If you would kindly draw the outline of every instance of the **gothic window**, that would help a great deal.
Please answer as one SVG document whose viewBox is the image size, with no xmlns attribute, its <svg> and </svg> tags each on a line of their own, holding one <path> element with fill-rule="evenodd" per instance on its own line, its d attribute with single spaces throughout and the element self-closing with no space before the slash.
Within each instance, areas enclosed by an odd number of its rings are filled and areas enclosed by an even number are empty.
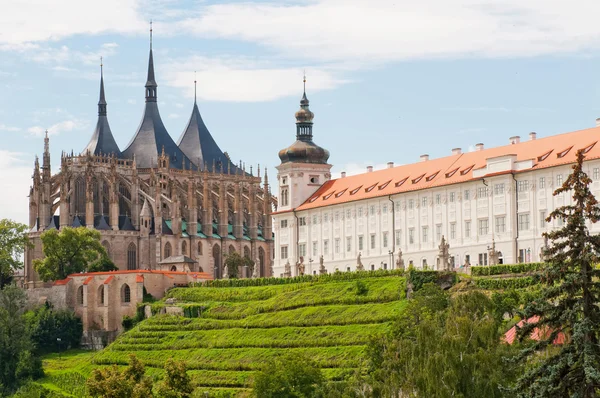
<svg viewBox="0 0 600 398">
<path fill-rule="evenodd" d="M 79 305 L 83 305 L 84 297 L 84 295 L 83 286 L 79 286 L 78 290 L 77 291 L 77 304 Z"/>
<path fill-rule="evenodd" d="M 235 247 L 232 245 L 230 245 L 228 249 L 228 254 L 232 254 L 232 253 L 236 252 Z"/>
<path fill-rule="evenodd" d="M 170 269 L 170 271 L 175 272 L 177 271 L 177 268 L 174 264 Z"/>
<path fill-rule="evenodd" d="M 102 245 L 106 251 L 108 257 L 111 258 L 110 247 L 110 246 L 109 242 L 105 240 L 105 241 L 102 242 Z"/>
<path fill-rule="evenodd" d="M 131 215 L 130 205 L 131 201 L 131 195 L 129 190 L 122 182 L 119 186 L 119 215 L 127 215 L 127 216 Z"/>
<path fill-rule="evenodd" d="M 203 251 L 202 242 L 198 242 L 197 248 L 198 254 L 199 256 L 203 255 Z"/>
<path fill-rule="evenodd" d="M 78 178 L 75 182 L 75 197 L 74 204 L 75 202 L 75 207 L 74 211 L 76 215 L 85 215 L 86 189 L 86 184 L 84 178 Z"/>
<path fill-rule="evenodd" d="M 100 194 L 98 180 L 95 178 L 93 178 L 92 183 L 93 200 L 94 208 L 94 213 L 95 215 L 100 214 L 100 199 L 99 192 Z"/>
<path fill-rule="evenodd" d="M 101 285 L 98 290 L 98 298 L 97 303 L 98 301 L 98 306 L 104 306 L 105 302 L 104 297 L 104 285 Z"/>
<path fill-rule="evenodd" d="M 125 283 L 122 287 L 121 292 L 121 301 L 124 303 L 130 303 L 131 301 L 131 292 L 130 287 L 126 284 Z"/>
<path fill-rule="evenodd" d="M 130 243 L 127 250 L 127 269 L 129 270 L 133 270 L 137 269 L 137 252 L 136 247 L 134 243 Z"/>
<path fill-rule="evenodd" d="M 109 188 L 108 184 L 104 183 L 102 187 L 102 206 L 101 213 L 104 215 L 109 215 Z"/>
<path fill-rule="evenodd" d="M 185 241 L 183 241 L 181 247 L 182 255 L 187 255 L 187 242 Z"/>
<path fill-rule="evenodd" d="M 282 188 L 281 193 L 281 206 L 287 206 L 288 204 L 288 188 Z"/>
<path fill-rule="evenodd" d="M 164 250 L 164 255 L 163 259 L 170 257 L 171 257 L 172 253 L 172 248 L 170 243 L 168 241 L 165 245 Z"/>
<path fill-rule="evenodd" d="M 244 251 L 244 257 L 248 258 L 252 258 L 250 256 L 250 250 L 248 246 L 244 246 L 243 253 Z"/>
</svg>

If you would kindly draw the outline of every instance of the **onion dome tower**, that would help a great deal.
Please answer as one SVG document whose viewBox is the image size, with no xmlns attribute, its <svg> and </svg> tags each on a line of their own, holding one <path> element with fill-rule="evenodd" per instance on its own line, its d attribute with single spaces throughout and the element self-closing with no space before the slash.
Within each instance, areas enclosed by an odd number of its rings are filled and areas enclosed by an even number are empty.
<svg viewBox="0 0 600 398">
<path fill-rule="evenodd" d="M 113 154 L 118 157 L 121 157 L 121 152 L 117 145 L 110 128 L 107 116 L 107 104 L 105 96 L 103 77 L 103 65 L 101 60 L 101 69 L 100 92 L 98 107 L 98 120 L 93 134 L 89 142 L 83 151 L 84 154 L 98 155 L 103 154 Z"/>
<path fill-rule="evenodd" d="M 278 152 L 281 163 L 277 168 L 278 172 L 279 192 L 278 211 L 293 210 L 309 198 L 322 184 L 330 179 L 330 170 L 332 166 L 327 163 L 329 156 L 329 151 L 319 146 L 313 142 L 313 122 L 314 114 L 310 111 L 308 99 L 306 95 L 306 77 L 304 77 L 304 90 L 299 109 L 295 114 L 296 122 L 296 141 L 290 146 Z"/>
<path fill-rule="evenodd" d="M 162 152 L 169 157 L 169 164 L 171 168 L 182 169 L 184 162 L 189 165 L 190 162 L 168 133 L 163 123 L 159 113 L 157 101 L 157 84 L 155 78 L 152 47 L 152 28 L 150 28 L 150 48 L 147 79 L 145 86 L 145 108 L 144 113 L 136 134 L 123 152 L 123 157 L 132 159 L 135 156 L 138 168 L 149 168 L 158 166 L 158 159 Z"/>
<path fill-rule="evenodd" d="M 193 109 L 187 126 L 181 135 L 178 141 L 178 146 L 191 162 L 196 165 L 199 169 L 203 169 L 205 164 L 209 171 L 214 172 L 222 170 L 227 171 L 232 174 L 236 174 L 239 170 L 234 164 L 230 163 L 230 160 L 219 147 L 204 123 L 198 108 L 196 97 L 196 79 L 194 83 L 195 94 Z M 213 165 L 216 170 L 212 170 Z"/>
<path fill-rule="evenodd" d="M 309 101 L 306 95 L 306 80 L 304 77 L 304 90 L 302 98 L 300 102 L 300 109 L 295 113 L 296 123 L 296 141 L 290 146 L 284 149 L 279 152 L 279 157 L 282 163 L 294 162 L 295 163 L 307 163 L 326 164 L 329 157 L 329 151 L 319 146 L 313 142 L 313 131 L 312 133 L 314 113 L 309 110 Z"/>
</svg>

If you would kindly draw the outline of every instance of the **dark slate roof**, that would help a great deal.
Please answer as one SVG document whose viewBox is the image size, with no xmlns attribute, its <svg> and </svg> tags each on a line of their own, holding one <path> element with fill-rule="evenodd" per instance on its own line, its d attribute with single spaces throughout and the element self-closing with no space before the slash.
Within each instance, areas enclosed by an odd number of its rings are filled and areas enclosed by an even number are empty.
<svg viewBox="0 0 600 398">
<path fill-rule="evenodd" d="M 127 216 L 119 216 L 119 230 L 124 231 L 136 231 L 135 227 L 133 226 L 131 221 L 129 217 Z"/>
<path fill-rule="evenodd" d="M 107 221 L 108 217 L 102 216 L 96 216 L 95 223 L 94 221 L 95 227 L 93 227 L 97 230 L 112 230 Z"/>
<path fill-rule="evenodd" d="M 60 221 L 59 220 L 59 216 L 52 216 L 48 225 L 45 230 L 50 230 L 54 229 L 58 230 L 59 228 Z"/>
<path fill-rule="evenodd" d="M 159 262 L 159 264 L 171 264 L 184 263 L 188 263 L 193 264 L 198 262 L 188 257 L 183 255 L 178 255 L 180 256 L 171 256 Z"/>
<path fill-rule="evenodd" d="M 234 174 L 238 172 L 238 168 L 234 164 L 228 165 L 229 161 L 222 150 L 221 150 L 208 130 L 200 114 L 196 101 L 195 101 L 190 119 L 185 129 L 178 140 L 178 145 L 190 161 L 203 170 L 205 163 L 210 171 L 220 171 L 222 166 L 222 172 Z M 216 170 L 212 170 L 214 162 Z"/>
<path fill-rule="evenodd" d="M 80 227 L 85 226 L 85 224 L 79 216 L 74 216 L 73 221 L 71 226 L 74 228 L 76 228 Z"/>
<path fill-rule="evenodd" d="M 107 105 L 105 97 L 103 78 L 103 74 L 101 72 L 100 92 L 100 96 L 98 104 L 98 120 L 95 129 L 89 142 L 83 151 L 83 153 L 89 153 L 93 155 L 106 154 L 114 154 L 118 157 L 121 157 L 121 152 L 115 140 L 110 128 L 107 116 Z"/>
</svg>

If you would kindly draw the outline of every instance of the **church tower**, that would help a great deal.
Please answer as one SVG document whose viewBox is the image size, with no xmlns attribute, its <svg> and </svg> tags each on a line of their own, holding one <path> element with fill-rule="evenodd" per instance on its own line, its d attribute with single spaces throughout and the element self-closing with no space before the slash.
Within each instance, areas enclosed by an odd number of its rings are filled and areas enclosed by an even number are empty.
<svg viewBox="0 0 600 398">
<path fill-rule="evenodd" d="M 281 163 L 277 168 L 278 172 L 279 196 L 278 211 L 291 210 L 299 206 L 304 202 L 324 183 L 330 179 L 330 170 L 332 165 L 328 164 L 329 152 L 313 142 L 313 123 L 314 113 L 309 110 L 309 101 L 306 95 L 306 78 L 304 78 L 304 92 L 300 104 L 300 109 L 295 113 L 296 123 L 296 141 L 290 146 L 279 152 Z"/>
</svg>

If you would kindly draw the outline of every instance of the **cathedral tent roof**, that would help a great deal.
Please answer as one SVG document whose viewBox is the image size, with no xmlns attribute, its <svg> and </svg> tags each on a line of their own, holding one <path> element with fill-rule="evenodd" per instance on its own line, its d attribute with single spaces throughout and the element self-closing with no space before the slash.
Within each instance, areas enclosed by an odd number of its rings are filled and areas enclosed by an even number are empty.
<svg viewBox="0 0 600 398">
<path fill-rule="evenodd" d="M 118 157 L 121 157 L 121 152 L 115 140 L 110 128 L 107 116 L 107 105 L 105 97 L 103 77 L 103 73 L 101 70 L 100 95 L 98 106 L 98 118 L 96 127 L 89 142 L 82 153 L 89 153 L 93 155 L 106 154 L 114 154 Z"/>
<path fill-rule="evenodd" d="M 210 171 L 219 171 L 221 166 L 224 172 L 236 173 L 238 168 L 234 164 L 228 165 L 229 159 L 219 147 L 206 126 L 200 114 L 198 106 L 195 100 L 190 120 L 178 141 L 178 146 L 184 153 L 195 165 L 201 169 L 206 165 Z M 216 170 L 211 170 L 214 163 Z"/>
</svg>

